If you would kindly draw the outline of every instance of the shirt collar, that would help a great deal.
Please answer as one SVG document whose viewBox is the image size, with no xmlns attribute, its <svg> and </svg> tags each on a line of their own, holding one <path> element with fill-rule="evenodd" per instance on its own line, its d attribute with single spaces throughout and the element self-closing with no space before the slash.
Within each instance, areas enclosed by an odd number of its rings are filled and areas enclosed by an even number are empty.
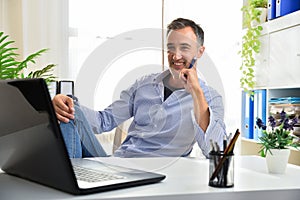
<svg viewBox="0 0 300 200">
<path fill-rule="evenodd" d="M 170 70 L 168 69 L 166 70 L 161 73 L 157 74 L 157 76 L 155 76 L 153 81 L 158 84 L 162 82 L 164 78 L 170 74 Z"/>
<path fill-rule="evenodd" d="M 163 79 L 170 74 L 171 74 L 170 70 L 168 69 L 164 71 L 160 73 L 159 73 L 155 76 L 153 80 L 155 82 L 153 83 L 159 84 L 161 83 L 162 84 Z M 198 75 L 198 79 L 201 87 L 205 87 L 207 85 L 206 81 L 200 78 L 199 75 L 199 71 L 197 71 Z"/>
</svg>

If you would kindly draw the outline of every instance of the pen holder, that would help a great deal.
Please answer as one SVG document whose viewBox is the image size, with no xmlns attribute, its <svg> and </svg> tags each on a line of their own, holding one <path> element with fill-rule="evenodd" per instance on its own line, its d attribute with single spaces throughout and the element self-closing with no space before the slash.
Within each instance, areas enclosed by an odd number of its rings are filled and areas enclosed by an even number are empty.
<svg viewBox="0 0 300 200">
<path fill-rule="evenodd" d="M 224 188 L 233 187 L 234 185 L 234 155 L 233 153 L 229 153 L 225 155 L 223 154 L 225 153 L 221 152 L 211 151 L 209 154 L 209 186 L 216 187 Z"/>
</svg>

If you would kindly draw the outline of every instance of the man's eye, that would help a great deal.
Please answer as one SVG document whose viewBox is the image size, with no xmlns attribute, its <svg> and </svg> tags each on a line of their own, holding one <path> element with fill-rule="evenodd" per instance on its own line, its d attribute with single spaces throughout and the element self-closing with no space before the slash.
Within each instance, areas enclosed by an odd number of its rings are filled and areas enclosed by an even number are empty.
<svg viewBox="0 0 300 200">
<path fill-rule="evenodd" d="M 175 48 L 168 48 L 168 52 L 174 54 L 176 52 Z"/>
<path fill-rule="evenodd" d="M 168 47 L 168 51 L 175 51 L 175 48 L 173 47 Z"/>
<path fill-rule="evenodd" d="M 183 51 L 186 51 L 190 49 L 189 47 L 181 47 L 182 52 Z"/>
</svg>

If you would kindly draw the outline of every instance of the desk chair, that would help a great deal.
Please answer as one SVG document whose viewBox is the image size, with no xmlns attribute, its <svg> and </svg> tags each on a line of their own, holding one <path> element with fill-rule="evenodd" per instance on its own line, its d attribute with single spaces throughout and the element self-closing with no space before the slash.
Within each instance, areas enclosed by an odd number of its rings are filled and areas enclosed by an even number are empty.
<svg viewBox="0 0 300 200">
<path fill-rule="evenodd" d="M 120 146 L 125 139 L 127 135 L 127 131 L 129 127 L 131 122 L 132 122 L 132 118 L 131 118 L 127 120 L 121 124 L 117 127 L 116 127 L 114 135 L 113 146 L 112 153 L 114 153 Z"/>
</svg>

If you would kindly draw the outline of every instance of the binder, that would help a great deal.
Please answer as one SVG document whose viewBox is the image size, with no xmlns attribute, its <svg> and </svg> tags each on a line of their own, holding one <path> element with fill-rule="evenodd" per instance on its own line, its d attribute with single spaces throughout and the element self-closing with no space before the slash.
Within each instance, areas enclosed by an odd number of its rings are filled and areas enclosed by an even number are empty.
<svg viewBox="0 0 300 200">
<path fill-rule="evenodd" d="M 257 118 L 259 118 L 266 124 L 267 124 L 266 119 L 266 104 L 267 106 L 266 97 L 266 91 L 265 89 L 262 89 L 258 90 L 254 90 L 253 113 L 253 138 L 254 140 L 258 140 L 262 135 L 262 130 L 257 127 L 256 122 Z"/>
<path fill-rule="evenodd" d="M 253 102 L 254 104 L 253 99 L 249 94 L 243 91 L 242 92 L 242 110 L 241 115 L 242 113 L 241 119 L 242 128 L 241 126 L 242 136 L 249 139 L 253 139 Z"/>
<path fill-rule="evenodd" d="M 276 0 L 268 0 L 268 20 L 271 20 L 276 18 Z"/>
<path fill-rule="evenodd" d="M 300 1 L 298 0 L 277 0 L 276 3 L 276 17 L 284 16 L 285 15 L 291 13 L 295 11 L 300 10 Z"/>
</svg>

